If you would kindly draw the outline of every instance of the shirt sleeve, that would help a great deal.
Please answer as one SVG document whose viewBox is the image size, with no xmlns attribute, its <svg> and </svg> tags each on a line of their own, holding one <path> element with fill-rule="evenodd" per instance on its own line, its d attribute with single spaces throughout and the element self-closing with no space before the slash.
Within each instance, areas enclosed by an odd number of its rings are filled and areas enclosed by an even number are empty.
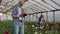
<svg viewBox="0 0 60 34">
<path fill-rule="evenodd" d="M 14 7 L 12 10 L 12 16 L 16 15 L 16 12 Z"/>
</svg>

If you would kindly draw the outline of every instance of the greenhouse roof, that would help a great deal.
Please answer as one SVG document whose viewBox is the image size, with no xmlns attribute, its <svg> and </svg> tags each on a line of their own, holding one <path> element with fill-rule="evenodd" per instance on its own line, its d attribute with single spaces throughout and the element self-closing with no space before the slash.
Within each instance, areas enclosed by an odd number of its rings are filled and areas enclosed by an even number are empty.
<svg viewBox="0 0 60 34">
<path fill-rule="evenodd" d="M 24 8 L 28 10 L 26 11 L 28 11 L 33 14 L 34 13 L 46 12 L 51 11 L 49 12 L 54 11 L 60 11 L 60 0 L 30 0 L 32 1 L 28 1 L 24 4 Z"/>
<path fill-rule="evenodd" d="M 60 11 L 60 0 L 30 0 L 26 2 L 25 2 L 23 7 L 26 11 L 26 13 L 32 14 L 36 13 L 47 12 L 56 11 Z M 5 12 L 11 10 L 11 8 L 17 4 L 18 4 L 18 1 L 16 0 L 9 0 L 11 1 L 6 0 L 2 0 L 1 4 L 0 5 L 0 12 Z"/>
</svg>

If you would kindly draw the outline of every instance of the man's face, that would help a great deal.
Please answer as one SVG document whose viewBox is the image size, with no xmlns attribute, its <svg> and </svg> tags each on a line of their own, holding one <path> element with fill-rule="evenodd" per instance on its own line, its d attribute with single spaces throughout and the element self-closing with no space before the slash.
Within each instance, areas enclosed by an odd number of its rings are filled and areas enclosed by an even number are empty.
<svg viewBox="0 0 60 34">
<path fill-rule="evenodd" d="M 23 5 L 24 4 L 19 4 L 19 7 L 22 7 Z"/>
</svg>

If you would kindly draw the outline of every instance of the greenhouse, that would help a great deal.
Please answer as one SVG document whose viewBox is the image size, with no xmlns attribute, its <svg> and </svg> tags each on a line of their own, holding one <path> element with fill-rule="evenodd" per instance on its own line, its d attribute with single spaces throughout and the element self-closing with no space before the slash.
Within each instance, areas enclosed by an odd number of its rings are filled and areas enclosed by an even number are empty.
<svg viewBox="0 0 60 34">
<path fill-rule="evenodd" d="M 24 34 L 60 34 L 60 0 L 0 0 L 0 34 L 5 34 L 5 31 L 8 30 L 8 32 L 9 34 L 14 34 L 14 26 L 13 26 L 14 24 L 13 24 L 13 17 L 12 17 L 12 13 L 14 13 L 14 12 L 12 12 L 13 11 L 13 9 L 17 5 L 19 4 L 19 1 L 23 2 L 23 6 L 22 7 L 27 15 L 26 16 L 24 16 Z M 41 18 L 42 19 L 42 25 L 40 24 L 41 26 L 38 26 L 40 22 L 39 22 L 39 18 L 42 16 L 43 17 L 43 19 Z M 17 23 L 17 22 L 16 22 Z M 39 22 L 39 23 L 38 22 Z"/>
</svg>

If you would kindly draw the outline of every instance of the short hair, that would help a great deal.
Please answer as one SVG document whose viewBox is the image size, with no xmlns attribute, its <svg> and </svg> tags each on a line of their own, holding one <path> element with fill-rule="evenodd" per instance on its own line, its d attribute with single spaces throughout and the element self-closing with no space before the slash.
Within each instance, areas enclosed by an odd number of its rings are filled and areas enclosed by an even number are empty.
<svg viewBox="0 0 60 34">
<path fill-rule="evenodd" d="M 23 4 L 23 2 L 19 2 L 18 4 Z"/>
</svg>

